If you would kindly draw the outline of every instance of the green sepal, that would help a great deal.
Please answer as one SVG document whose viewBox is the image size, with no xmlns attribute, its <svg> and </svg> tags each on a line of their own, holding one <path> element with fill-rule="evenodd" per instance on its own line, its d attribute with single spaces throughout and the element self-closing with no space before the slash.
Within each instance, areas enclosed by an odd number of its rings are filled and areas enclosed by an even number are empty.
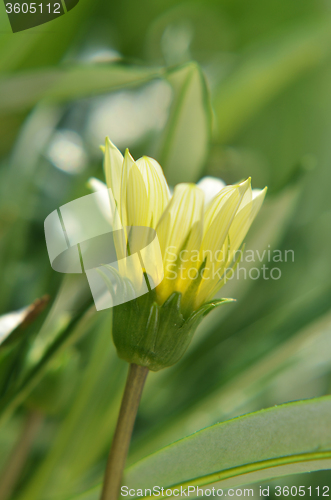
<svg viewBox="0 0 331 500">
<path fill-rule="evenodd" d="M 113 311 L 113 338 L 119 357 L 130 363 L 134 363 L 148 368 L 154 372 L 174 364 L 183 356 L 191 341 L 196 328 L 205 316 L 213 309 L 224 303 L 232 301 L 232 299 L 225 299 L 215 300 L 204 304 L 185 318 L 181 309 L 182 294 L 178 292 L 172 293 L 162 306 L 157 304 L 155 290 L 145 295 L 115 307 Z"/>
</svg>

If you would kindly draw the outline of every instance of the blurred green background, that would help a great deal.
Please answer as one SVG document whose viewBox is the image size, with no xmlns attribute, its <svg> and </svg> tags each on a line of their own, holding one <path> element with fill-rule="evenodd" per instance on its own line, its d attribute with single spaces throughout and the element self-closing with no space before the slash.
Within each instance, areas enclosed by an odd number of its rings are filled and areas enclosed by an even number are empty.
<svg viewBox="0 0 331 500">
<path fill-rule="evenodd" d="M 215 422 L 280 403 L 329 394 L 331 387 L 331 194 L 331 3 L 327 0 L 215 1 L 122 0 L 118 2 L 82 0 L 71 12 L 47 24 L 12 35 L 3 3 L 0 7 L 0 309 L 0 412 L 0 473 L 5 470 L 19 435 L 31 436 L 11 498 L 19 500 L 68 499 L 100 482 L 116 419 L 127 368 L 117 357 L 111 340 L 111 311 L 96 314 L 84 276 L 62 276 L 50 268 L 42 225 L 47 215 L 64 203 L 89 193 L 88 179 L 93 176 L 103 180 L 101 145 L 106 135 L 121 149 L 128 147 L 135 158 L 147 153 L 162 164 L 170 185 L 211 175 L 232 183 L 252 175 L 253 187 L 269 187 L 267 199 L 247 239 L 247 249 L 294 249 L 294 262 L 279 262 L 281 280 L 234 280 L 221 290 L 221 296 L 237 298 L 237 302 L 212 313 L 200 327 L 186 355 L 176 366 L 149 376 L 138 417 L 129 459 L 130 463 L 171 442 Z M 330 485 L 330 472 L 320 472 L 304 476 L 279 479 L 276 484 Z M 26 307 L 47 294 L 50 301 L 36 319 L 17 327 L 27 315 Z M 246 266 L 261 267 L 261 261 Z"/>
</svg>

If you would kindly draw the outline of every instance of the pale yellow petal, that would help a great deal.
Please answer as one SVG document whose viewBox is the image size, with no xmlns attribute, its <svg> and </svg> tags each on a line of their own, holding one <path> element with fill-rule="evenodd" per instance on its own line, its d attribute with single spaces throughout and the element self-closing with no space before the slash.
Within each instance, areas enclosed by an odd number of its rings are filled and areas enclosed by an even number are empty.
<svg viewBox="0 0 331 500">
<path fill-rule="evenodd" d="M 175 283 L 176 290 L 184 294 L 192 282 L 196 278 L 201 263 L 199 260 L 199 250 L 201 246 L 203 231 L 203 219 L 201 218 L 193 224 L 188 237 L 183 246 L 180 252 L 180 257 L 177 262 L 177 279 Z"/>
<path fill-rule="evenodd" d="M 171 197 L 169 188 L 161 167 L 156 160 L 145 156 L 136 161 L 136 163 L 141 173 L 144 180 L 148 199 L 148 216 L 152 227 L 155 227 L 161 216 Z"/>
<path fill-rule="evenodd" d="M 254 190 L 253 193 L 249 182 L 244 193 L 241 193 L 241 200 L 238 205 L 239 207 L 232 218 L 227 232 L 228 236 L 224 241 L 217 260 L 208 264 L 204 275 L 204 279 L 200 285 L 196 300 L 196 307 L 212 297 L 213 291 L 217 290 L 219 280 L 230 265 L 235 256 L 235 252 L 241 245 L 247 233 L 263 202 L 266 190 Z M 224 205 L 220 214 L 219 223 L 222 219 L 222 213 L 224 210 Z M 210 230 L 215 225 L 216 218 L 211 226 Z M 211 241 L 207 244 L 212 246 L 213 242 Z M 202 246 L 205 250 L 205 241 Z"/>
<path fill-rule="evenodd" d="M 144 182 L 141 174 L 137 166 L 127 151 L 126 151 L 124 163 L 125 176 L 123 180 L 121 196 L 121 217 L 124 227 L 124 237 L 126 241 L 126 248 L 123 246 L 122 237 L 118 243 L 118 248 L 130 255 L 134 254 L 142 249 L 145 245 L 144 236 L 141 236 L 138 226 L 147 226 L 147 207 L 148 201 Z M 126 258 L 121 264 L 121 272 L 131 280 L 137 291 L 143 282 L 143 270 L 137 253 L 137 258 L 130 259 L 130 266 L 126 262 Z M 138 230 L 131 235 L 130 227 L 133 227 L 133 231 Z"/>
<path fill-rule="evenodd" d="M 198 253 L 202 236 L 202 222 L 204 199 L 204 195 L 202 191 L 193 184 L 179 184 L 175 188 L 173 197 L 167 207 L 156 228 L 163 257 L 164 271 L 164 279 L 157 289 L 159 298 L 161 302 L 165 300 L 173 290 L 183 292 L 189 284 L 188 279 L 184 282 L 179 272 L 184 272 L 183 279 L 185 274 L 186 265 L 182 266 L 183 263 L 179 257 L 180 252 L 186 250 L 189 255 L 195 246 Z M 179 266 L 184 269 L 179 271 Z"/>
<path fill-rule="evenodd" d="M 210 206 L 210 210 L 213 214 L 212 220 L 207 212 L 205 215 L 209 221 L 209 226 L 206 230 L 201 247 L 200 256 L 200 262 L 205 262 L 205 267 L 202 281 L 199 288 L 197 300 L 201 303 L 209 296 L 211 290 L 222 275 L 228 259 L 229 251 L 229 230 L 246 191 L 251 188 L 248 180 L 238 185 L 228 186 L 222 196 L 217 196 L 213 203 L 219 203 L 219 207 Z"/>
<path fill-rule="evenodd" d="M 233 189 L 237 187 L 239 189 L 241 197 L 241 202 L 246 197 L 248 192 L 250 188 L 250 178 L 245 181 L 237 185 L 229 185 L 220 190 L 216 196 L 210 200 L 205 209 L 204 222 L 204 233 L 206 233 L 209 227 L 213 221 L 218 215 L 222 210 L 223 206 L 227 201 L 228 197 L 233 191 Z"/>
<path fill-rule="evenodd" d="M 229 233 L 230 239 L 231 251 L 230 255 L 230 259 L 232 259 L 235 251 L 240 247 L 250 227 L 261 207 L 264 200 L 266 194 L 267 188 L 262 189 L 264 190 L 254 190 L 252 193 L 252 199 L 241 208 L 241 205 L 231 225 Z"/>
<path fill-rule="evenodd" d="M 105 143 L 104 154 L 104 168 L 106 180 L 107 187 L 112 190 L 113 194 L 118 206 L 120 205 L 120 200 L 121 182 L 123 163 L 123 156 L 121 153 L 111 141 L 107 136 Z"/>
<path fill-rule="evenodd" d="M 144 180 L 136 164 L 132 164 L 128 176 L 126 191 L 127 226 L 148 226 L 148 200 Z"/>
<path fill-rule="evenodd" d="M 167 247 L 172 247 L 175 253 L 180 250 L 194 223 L 202 218 L 202 214 L 204 199 L 203 192 L 193 184 L 179 184 L 175 187 L 174 194 L 162 216 L 156 228 L 160 243 L 162 242 L 161 249 L 164 256 Z"/>
<path fill-rule="evenodd" d="M 242 200 L 238 209 L 239 212 L 244 206 L 252 201 L 252 195 L 251 182 L 251 178 L 248 179 L 249 183 L 249 187 L 245 193 L 245 194 L 242 199 Z"/>
<path fill-rule="evenodd" d="M 127 207 L 127 188 L 129 176 L 130 171 L 133 165 L 136 165 L 134 160 L 131 155 L 128 149 L 126 149 L 124 156 L 122 172 L 121 183 L 121 192 L 120 197 L 121 201 L 120 206 L 120 214 L 123 226 L 128 226 Z"/>
<path fill-rule="evenodd" d="M 163 258 L 163 261 L 165 258 L 165 254 L 168 247 L 169 232 L 172 222 L 172 218 L 171 213 L 168 209 L 163 215 L 158 224 L 156 228 L 157 235 Z"/>
<path fill-rule="evenodd" d="M 232 222 L 243 198 L 248 189 L 250 189 L 249 181 L 246 181 L 238 185 L 230 186 L 223 189 L 220 194 L 215 197 L 205 214 L 204 221 L 204 236 L 202 244 L 202 251 L 207 250 L 214 253 L 222 248 L 230 228 Z"/>
</svg>

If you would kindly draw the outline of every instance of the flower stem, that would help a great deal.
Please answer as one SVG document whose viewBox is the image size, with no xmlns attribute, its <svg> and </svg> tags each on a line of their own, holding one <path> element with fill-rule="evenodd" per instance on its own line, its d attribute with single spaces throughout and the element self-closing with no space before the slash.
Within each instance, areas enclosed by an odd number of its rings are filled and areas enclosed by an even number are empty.
<svg viewBox="0 0 331 500">
<path fill-rule="evenodd" d="M 136 417 L 144 385 L 148 372 L 148 368 L 131 363 L 129 370 L 118 419 L 109 455 L 105 474 L 103 487 L 102 491 L 101 500 L 118 500 L 123 473 Z"/>
</svg>

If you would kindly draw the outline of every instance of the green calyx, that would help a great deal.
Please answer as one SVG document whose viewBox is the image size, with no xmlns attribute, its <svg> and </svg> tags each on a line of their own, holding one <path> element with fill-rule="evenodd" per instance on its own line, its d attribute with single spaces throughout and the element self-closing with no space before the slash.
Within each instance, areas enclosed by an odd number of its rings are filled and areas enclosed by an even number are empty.
<svg viewBox="0 0 331 500">
<path fill-rule="evenodd" d="M 156 295 L 154 291 L 115 307 L 113 311 L 113 338 L 119 357 L 129 362 L 144 366 L 153 371 L 157 371 L 174 364 L 182 357 L 189 345 L 197 327 L 204 317 L 213 309 L 224 303 L 232 301 L 232 299 L 219 299 L 204 304 L 185 318 L 181 310 L 181 293 L 173 292 L 161 307 L 156 301 Z"/>
</svg>

